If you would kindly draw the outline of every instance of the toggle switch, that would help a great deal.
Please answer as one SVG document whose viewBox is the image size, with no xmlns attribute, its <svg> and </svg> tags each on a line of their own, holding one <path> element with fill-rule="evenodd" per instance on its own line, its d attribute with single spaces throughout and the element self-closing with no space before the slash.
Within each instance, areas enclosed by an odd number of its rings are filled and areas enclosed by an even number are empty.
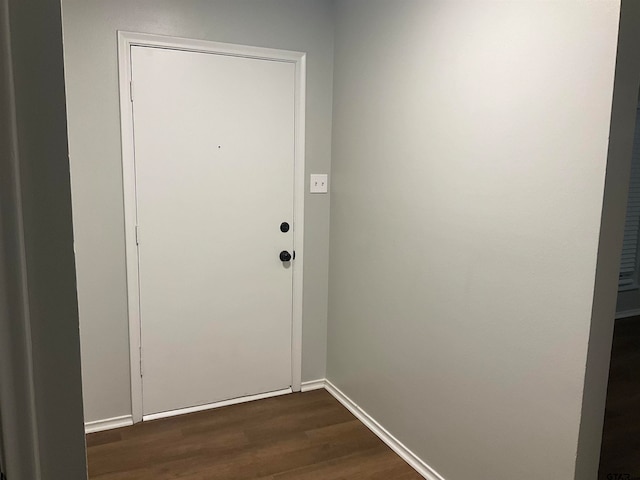
<svg viewBox="0 0 640 480">
<path fill-rule="evenodd" d="M 310 174 L 310 193 L 328 193 L 328 174 Z"/>
</svg>

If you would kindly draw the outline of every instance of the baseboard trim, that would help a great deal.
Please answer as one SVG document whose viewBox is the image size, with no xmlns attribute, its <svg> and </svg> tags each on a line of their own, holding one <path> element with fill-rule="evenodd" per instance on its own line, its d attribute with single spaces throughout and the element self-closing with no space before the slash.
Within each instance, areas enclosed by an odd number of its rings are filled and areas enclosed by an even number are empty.
<svg viewBox="0 0 640 480">
<path fill-rule="evenodd" d="M 640 309 L 636 309 L 632 310 L 624 311 L 620 312 L 616 312 L 615 319 L 622 319 L 631 317 L 638 316 L 640 315 Z"/>
<path fill-rule="evenodd" d="M 306 392 L 325 388 L 325 379 L 319 379 L 315 380 L 302 382 L 301 386 L 301 390 L 303 393 Z"/>
<path fill-rule="evenodd" d="M 317 379 L 317 380 L 302 382 L 301 387 L 302 392 L 307 392 L 324 388 L 368 428 L 422 476 L 428 480 L 446 480 L 391 434 L 379 423 L 331 382 L 325 379 Z M 291 388 L 238 398 L 199 406 L 147 415 L 143 416 L 144 421 L 152 420 L 227 406 L 287 394 L 292 392 Z M 93 433 L 133 425 L 133 419 L 130 414 L 118 417 L 85 423 L 85 433 Z"/>
<path fill-rule="evenodd" d="M 156 413 L 155 414 L 143 415 L 143 421 L 149 421 L 164 418 L 207 410 L 258 400 L 292 393 L 291 387 L 286 389 L 247 396 L 222 401 L 213 403 L 180 409 Z"/>
<path fill-rule="evenodd" d="M 422 476 L 428 480 L 446 480 L 391 434 L 379 423 L 358 405 L 333 384 L 329 380 L 325 380 L 325 389 L 333 396 L 388 446 Z"/>
<path fill-rule="evenodd" d="M 85 423 L 85 432 L 86 434 L 119 428 L 133 425 L 133 420 L 132 415 L 125 415 L 123 416 L 115 417 L 107 419 L 88 422 Z"/>
</svg>

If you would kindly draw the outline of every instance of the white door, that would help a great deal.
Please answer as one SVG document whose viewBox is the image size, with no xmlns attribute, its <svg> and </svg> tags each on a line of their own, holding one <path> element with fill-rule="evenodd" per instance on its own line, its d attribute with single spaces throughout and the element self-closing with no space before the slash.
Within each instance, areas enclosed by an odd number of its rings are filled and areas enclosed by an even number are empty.
<svg viewBox="0 0 640 480">
<path fill-rule="evenodd" d="M 136 46 L 131 53 L 137 206 L 143 402 L 143 415 L 202 405 L 233 398 L 285 389 L 292 384 L 292 263 L 280 260 L 281 251 L 293 252 L 293 229 L 280 228 L 284 221 L 292 226 L 294 186 L 294 119 L 295 67 L 293 63 L 225 55 Z"/>
</svg>

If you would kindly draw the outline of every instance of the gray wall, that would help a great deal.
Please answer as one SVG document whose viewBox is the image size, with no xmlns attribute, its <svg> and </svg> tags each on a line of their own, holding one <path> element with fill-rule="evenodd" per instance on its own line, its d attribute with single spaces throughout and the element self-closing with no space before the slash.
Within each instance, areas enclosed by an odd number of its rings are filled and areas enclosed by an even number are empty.
<svg viewBox="0 0 640 480">
<path fill-rule="evenodd" d="M 307 52 L 307 96 L 306 167 L 308 173 L 330 173 L 333 37 L 331 3 L 323 0 L 190 0 L 184 1 L 156 0 L 93 2 L 81 0 L 63 0 L 63 29 L 64 33 L 75 240 L 83 365 L 83 380 L 86 421 L 98 420 L 131 413 L 124 240 L 124 230 L 117 75 L 116 30 L 123 30 L 170 35 Z M 305 260 L 303 347 L 303 381 L 325 377 L 328 253 L 329 195 L 316 195 L 305 198 Z"/>
<path fill-rule="evenodd" d="M 635 126 L 640 78 L 640 3 L 635 0 L 622 0 L 621 7 L 618 47 L 610 128 L 610 136 L 597 263 L 592 315 L 577 459 L 576 480 L 595 478 L 593 474 L 598 469 L 606 398 L 614 323 L 612 319 L 616 301 L 620 253 L 622 245 Z"/>
<path fill-rule="evenodd" d="M 0 73 L 0 467 L 10 478 L 30 480 L 38 477 L 37 433 L 33 390 L 32 367 L 30 363 L 30 338 L 26 311 L 25 264 L 21 226 L 17 133 L 9 19 L 9 0 L 0 0 L 0 60 L 1 64 Z"/>
<path fill-rule="evenodd" d="M 25 428 L 16 439 L 6 438 L 8 478 L 12 480 L 53 480 L 86 478 L 86 467 L 81 388 L 79 331 L 74 262 L 62 47 L 60 0 L 9 0 L 3 7 L 8 19 L 11 64 L 9 71 L 3 71 L 3 90 L 2 159 L 0 163 L 0 175 L 2 179 L 1 214 L 0 285 L 9 298 L 0 306 L 0 330 L 8 335 L 9 349 L 2 348 L 0 394 L 3 434 L 11 433 L 14 426 Z M 10 406 L 11 395 L 19 405 Z M 10 322 L 9 329 L 5 328 L 8 314 Z"/>
<path fill-rule="evenodd" d="M 336 16 L 330 280 L 328 334 L 328 378 L 445 478 L 489 480 L 574 478 L 592 308 L 606 165 L 619 14 L 618 2 L 545 2 L 337 0 Z M 595 315 L 613 315 L 615 290 L 611 285 Z M 591 470 L 579 480 L 596 479 Z"/>
</svg>

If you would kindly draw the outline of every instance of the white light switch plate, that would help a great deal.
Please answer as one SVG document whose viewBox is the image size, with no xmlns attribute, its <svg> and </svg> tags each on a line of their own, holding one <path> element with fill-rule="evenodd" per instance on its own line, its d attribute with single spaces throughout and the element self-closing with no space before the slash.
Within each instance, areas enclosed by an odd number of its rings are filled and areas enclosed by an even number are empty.
<svg viewBox="0 0 640 480">
<path fill-rule="evenodd" d="M 328 174 L 310 174 L 310 193 L 328 193 Z"/>
</svg>

